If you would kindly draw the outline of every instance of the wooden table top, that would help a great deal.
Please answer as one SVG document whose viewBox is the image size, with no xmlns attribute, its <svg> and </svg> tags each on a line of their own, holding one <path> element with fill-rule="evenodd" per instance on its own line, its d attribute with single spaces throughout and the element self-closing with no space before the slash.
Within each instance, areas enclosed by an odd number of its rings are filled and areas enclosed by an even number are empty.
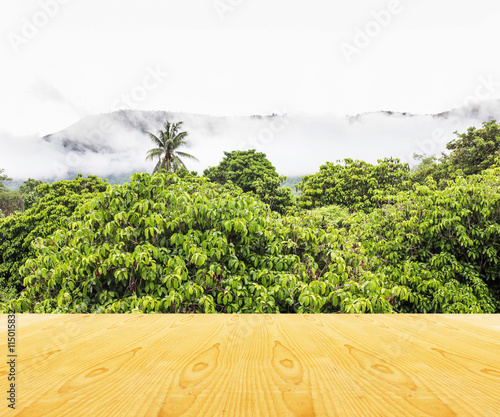
<svg viewBox="0 0 500 417">
<path fill-rule="evenodd" d="M 16 410 L 8 409 L 6 395 L 0 402 L 0 415 L 57 417 L 66 416 L 277 416 L 382 416 L 500 416 L 500 315 L 340 315 L 17 315 Z M 0 342 L 0 350 L 7 357 L 7 315 L 2 315 L 0 321 L 3 336 Z M 8 388 L 6 361 L 0 371 L 2 393 Z"/>
</svg>

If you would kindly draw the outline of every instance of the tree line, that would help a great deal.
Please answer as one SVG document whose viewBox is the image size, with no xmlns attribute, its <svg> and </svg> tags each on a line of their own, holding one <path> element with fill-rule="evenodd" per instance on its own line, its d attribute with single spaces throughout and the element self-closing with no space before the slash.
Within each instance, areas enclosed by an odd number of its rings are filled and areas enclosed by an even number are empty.
<svg viewBox="0 0 500 417">
<path fill-rule="evenodd" d="M 500 310 L 500 127 L 492 120 L 457 136 L 440 158 L 420 154 L 420 164 L 413 169 L 395 158 L 385 158 L 374 164 L 352 159 L 324 163 L 317 173 L 302 178 L 298 196 L 282 184 L 284 180 L 264 154 L 254 150 L 226 152 L 219 165 L 206 169 L 201 177 L 186 169 L 178 148 L 185 145 L 187 133 L 180 131 L 181 124 L 166 123 L 157 135 L 147 134 L 156 146 L 146 156 L 156 163 L 152 175 L 137 172 L 126 184 L 113 186 L 94 176 L 49 184 L 43 183 L 24 190 L 29 207 L 0 219 L 0 311 L 5 312 L 91 312 L 112 313 L 149 312 L 344 313 L 494 313 Z"/>
</svg>

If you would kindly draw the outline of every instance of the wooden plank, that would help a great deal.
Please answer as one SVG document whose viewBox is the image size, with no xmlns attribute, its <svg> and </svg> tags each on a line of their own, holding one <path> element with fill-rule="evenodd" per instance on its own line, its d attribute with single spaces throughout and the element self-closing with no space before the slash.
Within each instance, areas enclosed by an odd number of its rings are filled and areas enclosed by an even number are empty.
<svg viewBox="0 0 500 417">
<path fill-rule="evenodd" d="M 16 411 L 8 409 L 6 398 L 0 406 L 0 415 L 59 417 L 65 416 L 246 416 L 500 416 L 500 320 L 498 315 L 158 315 L 17 315 L 17 334 Z M 0 351 L 7 355 L 7 316 L 0 316 L 0 328 L 5 329 L 0 344 Z M 2 393 L 8 388 L 6 365 L 0 372 Z"/>
</svg>

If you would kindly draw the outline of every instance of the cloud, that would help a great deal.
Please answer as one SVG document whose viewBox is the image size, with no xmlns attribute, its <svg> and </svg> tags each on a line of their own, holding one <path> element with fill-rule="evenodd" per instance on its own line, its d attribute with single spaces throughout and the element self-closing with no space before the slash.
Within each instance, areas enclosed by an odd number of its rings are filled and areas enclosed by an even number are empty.
<svg viewBox="0 0 500 417">
<path fill-rule="evenodd" d="M 85 109 L 75 103 L 63 94 L 55 87 L 51 84 L 41 79 L 39 79 L 32 84 L 28 91 L 33 97 L 45 103 L 50 102 L 57 104 L 61 104 L 66 106 L 70 108 L 77 115 L 82 118 L 88 115 Z"/>
<path fill-rule="evenodd" d="M 0 167 L 5 168 L 7 174 L 17 180 L 31 178 L 57 180 L 80 173 L 87 175 L 92 174 L 104 177 L 140 171 L 152 172 L 154 162 L 145 161 L 146 151 L 154 146 L 144 132 L 149 131 L 156 134 L 166 120 L 184 122 L 183 129 L 188 132 L 189 146 L 181 150 L 197 157 L 201 162 L 185 161 L 189 170 L 196 170 L 201 174 L 206 167 L 217 165 L 222 159 L 225 151 L 252 149 L 265 153 L 281 175 L 300 176 L 316 172 L 323 163 L 347 158 L 360 159 L 373 163 L 385 157 L 396 157 L 413 164 L 413 153 L 439 155 L 445 148 L 446 143 L 455 138 L 454 131 L 465 132 L 469 126 L 480 126 L 483 121 L 489 120 L 500 114 L 500 102 L 494 101 L 466 109 L 460 109 L 437 116 L 429 115 L 414 115 L 385 112 L 369 113 L 352 117 L 314 116 L 287 114 L 284 109 L 273 116 L 235 117 L 221 117 L 193 114 L 128 110 L 87 117 L 64 130 L 44 138 L 32 136 L 16 136 L 6 131 L 0 132 Z M 57 92 L 48 91 L 57 97 Z"/>
</svg>

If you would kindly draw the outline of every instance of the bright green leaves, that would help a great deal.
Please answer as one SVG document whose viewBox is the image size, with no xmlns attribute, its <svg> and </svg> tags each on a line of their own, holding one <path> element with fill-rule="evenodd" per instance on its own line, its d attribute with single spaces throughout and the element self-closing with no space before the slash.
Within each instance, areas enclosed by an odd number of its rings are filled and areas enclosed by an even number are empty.
<svg viewBox="0 0 500 417">
<path fill-rule="evenodd" d="M 59 307 L 63 307 L 65 305 L 69 304 L 71 301 L 71 295 L 67 292 L 62 289 L 59 293 L 57 297 L 57 304 Z"/>
<path fill-rule="evenodd" d="M 493 121 L 484 122 L 482 128 L 470 127 L 466 133 L 459 134 L 456 131 L 457 138 L 446 144 L 448 152 L 438 159 L 432 156 L 418 155 L 414 156 L 422 162 L 414 169 L 413 179 L 421 183 L 431 176 L 437 183 L 441 189 L 447 186 L 448 181 L 456 179 L 461 176 L 475 175 L 494 166 L 500 153 L 500 127 L 494 119 Z"/>
<path fill-rule="evenodd" d="M 191 258 L 191 260 L 195 265 L 198 268 L 200 268 L 206 261 L 208 257 L 208 256 L 202 253 L 194 253 Z"/>
<path fill-rule="evenodd" d="M 369 255 L 377 258 L 375 270 L 385 274 L 389 282 L 386 287 L 393 286 L 391 293 L 391 303 L 397 312 L 432 312 L 449 313 L 496 312 L 500 307 L 500 270 L 498 266 L 500 243 L 500 168 L 484 171 L 480 174 L 450 182 L 445 190 L 437 190 L 431 186 L 415 186 L 412 191 L 399 194 L 394 200 L 392 205 L 376 211 L 358 221 L 358 225 L 350 232 L 357 233 Z"/>
<path fill-rule="evenodd" d="M 290 188 L 280 188 L 280 186 L 287 177 L 280 177 L 272 163 L 267 159 L 265 154 L 252 150 L 242 151 L 225 152 L 224 158 L 218 166 L 209 168 L 204 171 L 204 175 L 214 183 L 223 184 L 229 189 L 235 186 L 246 192 L 252 192 L 256 194 L 260 200 L 268 204 L 272 210 L 281 213 L 285 213 L 288 207 L 292 206 L 293 200 L 293 196 Z M 240 209 L 239 205 L 244 204 L 244 200 L 240 199 L 230 204 L 230 208 L 235 208 Z"/>
<path fill-rule="evenodd" d="M 38 256 L 25 263 L 24 270 L 27 288 L 21 297 L 36 301 L 29 305 L 30 311 L 59 312 L 232 312 L 328 312 L 340 310 L 330 300 L 330 294 L 338 290 L 349 278 L 363 281 L 365 272 L 361 264 L 367 260 L 353 248 L 344 232 L 319 230 L 311 218 L 283 217 L 271 212 L 266 205 L 246 195 L 235 195 L 203 179 L 190 177 L 182 180 L 176 176 L 136 174 L 128 184 L 113 187 L 79 207 L 72 223 L 53 236 L 38 243 Z"/>
<path fill-rule="evenodd" d="M 387 158 L 378 161 L 378 165 L 372 165 L 363 161 L 348 159 L 336 163 L 328 162 L 320 167 L 320 171 L 314 175 L 304 176 L 302 182 L 296 187 L 303 191 L 298 201 L 301 207 L 309 209 L 326 206 L 336 205 L 352 210 L 369 211 L 386 203 L 390 196 L 405 188 L 405 182 L 410 179 L 410 169 L 407 163 L 401 163 L 398 159 Z"/>
<path fill-rule="evenodd" d="M 26 270 L 18 271 L 28 258 L 35 256 L 37 249 L 30 244 L 39 237 L 46 237 L 57 231 L 61 227 L 66 228 L 74 212 L 79 205 L 83 205 L 94 197 L 108 188 L 109 184 L 105 183 L 99 178 L 92 176 L 85 178 L 78 176 L 73 180 L 57 182 L 53 184 L 46 183 L 38 185 L 36 189 L 37 197 L 32 203 L 31 208 L 21 213 L 0 220 L 0 283 L 5 286 L 14 286 L 21 285 L 24 277 L 31 273 Z M 49 246 L 63 247 L 67 244 L 66 237 L 63 233 L 55 233 L 44 245 Z"/>
<path fill-rule="evenodd" d="M 471 181 L 460 181 L 441 193 L 423 185 L 393 198 L 392 206 L 366 214 L 351 215 L 332 207 L 333 214 L 343 216 L 341 224 L 348 224 L 348 230 L 334 228 L 317 216 L 281 216 L 270 211 L 268 206 L 246 195 L 236 195 L 203 179 L 190 177 L 183 179 L 176 176 L 136 174 L 128 184 L 113 187 L 80 205 L 70 223 L 46 238 L 36 241 L 36 256 L 28 259 L 22 268 L 26 289 L 18 298 L 0 303 L 0 311 L 130 313 L 184 313 L 188 312 L 227 313 L 327 313 L 340 311 L 347 313 L 424 312 L 495 312 L 494 290 L 500 281 L 498 272 L 500 197 L 499 172 L 489 172 Z"/>
<path fill-rule="evenodd" d="M 225 231 L 230 233 L 232 230 L 233 224 L 231 220 L 228 220 L 223 223 L 224 225 L 224 227 Z"/>
</svg>

